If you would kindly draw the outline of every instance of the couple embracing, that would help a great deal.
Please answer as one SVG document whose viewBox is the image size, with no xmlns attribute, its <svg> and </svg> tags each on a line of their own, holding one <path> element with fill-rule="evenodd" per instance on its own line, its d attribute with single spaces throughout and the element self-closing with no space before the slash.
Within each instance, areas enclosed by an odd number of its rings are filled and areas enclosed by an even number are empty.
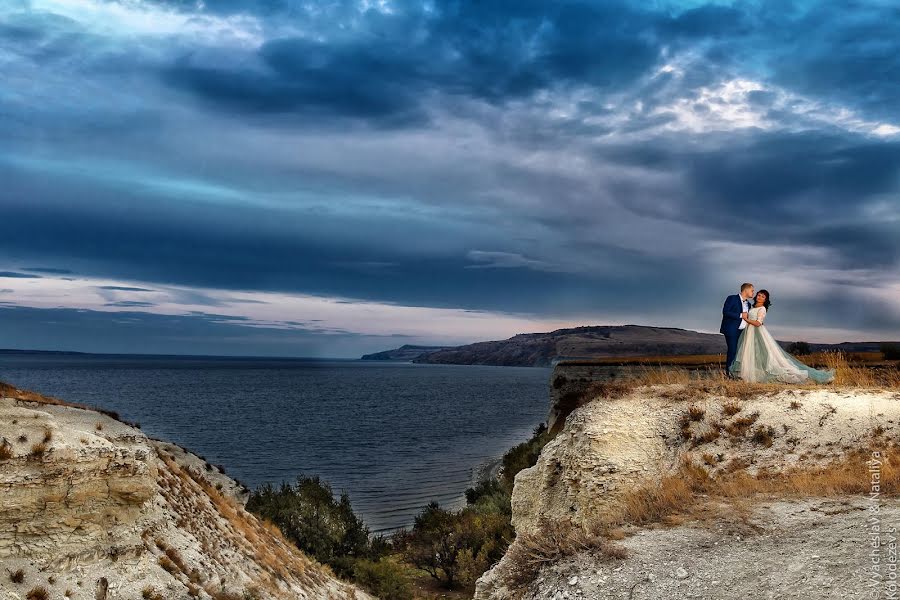
<svg viewBox="0 0 900 600">
<path fill-rule="evenodd" d="M 835 372 L 814 369 L 802 363 L 785 351 L 763 325 L 771 302 L 771 296 L 767 289 L 754 293 L 753 283 L 743 283 L 739 293 L 726 298 L 723 308 L 723 316 L 720 331 L 725 337 L 727 345 L 726 372 L 729 377 L 755 382 L 802 383 L 811 380 L 821 384 L 833 381 Z"/>
</svg>

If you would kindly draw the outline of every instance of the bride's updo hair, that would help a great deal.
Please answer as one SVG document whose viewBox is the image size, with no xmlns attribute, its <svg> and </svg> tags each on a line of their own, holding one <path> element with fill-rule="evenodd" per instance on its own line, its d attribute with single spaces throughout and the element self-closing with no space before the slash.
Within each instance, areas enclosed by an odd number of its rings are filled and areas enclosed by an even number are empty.
<svg viewBox="0 0 900 600">
<path fill-rule="evenodd" d="M 767 297 L 763 304 L 764 308 L 768 311 L 771 304 L 771 296 L 768 290 L 762 289 L 757 292 L 756 296 L 758 297 L 759 294 L 763 294 Z M 754 305 L 756 302 L 756 297 L 754 297 Z"/>
</svg>

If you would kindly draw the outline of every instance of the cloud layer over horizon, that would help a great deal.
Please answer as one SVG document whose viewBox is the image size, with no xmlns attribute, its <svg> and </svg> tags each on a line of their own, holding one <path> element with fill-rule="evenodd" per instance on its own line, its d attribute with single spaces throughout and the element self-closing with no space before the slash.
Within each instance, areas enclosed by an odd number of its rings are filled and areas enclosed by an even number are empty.
<svg viewBox="0 0 900 600">
<path fill-rule="evenodd" d="M 91 350 L 122 349 L 122 314 L 142 323 L 135 336 L 163 331 L 165 318 L 191 322 L 192 336 L 159 337 L 157 352 L 204 348 L 216 335 L 233 341 L 234 354 L 351 355 L 404 342 L 460 343 L 567 325 L 634 322 L 715 331 L 722 298 L 746 279 L 773 291 L 772 327 L 778 337 L 827 341 L 900 338 L 900 8 L 893 3 L 729 2 L 413 2 L 382 0 L 325 3 L 152 0 L 15 0 L 0 7 L 0 205 L 6 226 L 0 239 L 0 313 L 18 325 L 0 334 L 0 346 L 87 349 L 75 326 L 51 328 L 57 318 L 109 331 L 91 342 Z M 304 328 L 302 339 L 281 334 L 315 315 L 326 325 Z M 210 313 L 229 315 L 212 324 Z"/>
</svg>

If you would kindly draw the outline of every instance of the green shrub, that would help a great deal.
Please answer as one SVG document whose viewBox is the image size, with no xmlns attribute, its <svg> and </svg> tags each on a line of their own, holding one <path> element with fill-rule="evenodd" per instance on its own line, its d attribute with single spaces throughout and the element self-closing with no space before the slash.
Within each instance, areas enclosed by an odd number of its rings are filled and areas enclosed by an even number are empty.
<svg viewBox="0 0 900 600">
<path fill-rule="evenodd" d="M 900 360 L 900 343 L 882 343 L 880 346 L 880 350 L 883 354 L 886 360 Z"/>
<path fill-rule="evenodd" d="M 294 542 L 299 548 L 319 561 L 329 565 L 342 577 L 352 577 L 354 560 L 362 558 L 379 559 L 388 549 L 387 543 L 379 537 L 371 539 L 369 529 L 354 513 L 347 495 L 343 494 L 336 500 L 330 486 L 316 477 L 299 477 L 295 485 L 284 483 L 277 489 L 270 485 L 264 485 L 251 494 L 246 506 L 248 510 L 276 524 L 287 538 Z"/>
<path fill-rule="evenodd" d="M 798 356 L 808 355 L 812 353 L 811 347 L 809 343 L 802 341 L 798 341 L 790 344 L 787 349 L 787 352 L 793 355 Z"/>
<path fill-rule="evenodd" d="M 442 508 L 436 503 L 432 503 L 416 517 L 413 529 L 398 536 L 398 540 L 408 561 L 424 571 L 448 588 L 474 585 L 476 579 L 502 557 L 514 533 L 508 514 L 479 509 L 485 506 L 475 504 L 455 513 Z"/>
<path fill-rule="evenodd" d="M 381 600 L 411 600 L 413 595 L 409 578 L 404 567 L 386 558 L 378 561 L 363 559 L 356 560 L 353 566 L 353 577 L 356 582 Z"/>
<path fill-rule="evenodd" d="M 533 437 L 529 440 L 518 445 L 509 450 L 504 456 L 502 462 L 503 467 L 501 484 L 511 492 L 515 475 L 520 471 L 535 465 L 542 449 L 553 437 L 542 422 L 534 431 Z"/>
</svg>

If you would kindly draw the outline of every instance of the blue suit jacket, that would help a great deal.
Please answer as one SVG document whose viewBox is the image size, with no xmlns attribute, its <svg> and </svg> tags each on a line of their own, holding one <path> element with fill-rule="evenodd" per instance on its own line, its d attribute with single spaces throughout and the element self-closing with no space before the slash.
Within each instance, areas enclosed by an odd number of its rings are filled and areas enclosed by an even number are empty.
<svg viewBox="0 0 900 600">
<path fill-rule="evenodd" d="M 723 307 L 723 316 L 720 329 L 720 333 L 737 333 L 742 320 L 741 315 L 744 311 L 743 301 L 739 295 L 735 294 L 727 297 Z"/>
</svg>

